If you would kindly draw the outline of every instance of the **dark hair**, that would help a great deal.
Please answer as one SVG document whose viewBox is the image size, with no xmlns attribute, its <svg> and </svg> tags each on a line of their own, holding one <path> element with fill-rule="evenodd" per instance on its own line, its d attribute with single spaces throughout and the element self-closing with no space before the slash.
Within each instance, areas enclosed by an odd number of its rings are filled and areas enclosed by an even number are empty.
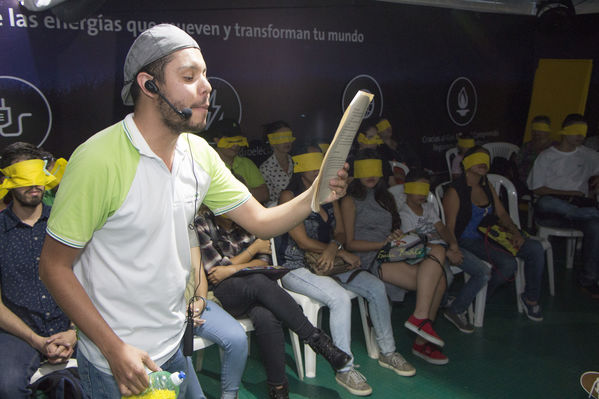
<svg viewBox="0 0 599 399">
<path fill-rule="evenodd" d="M 130 91 L 134 105 L 136 103 L 139 96 L 141 92 L 141 90 L 137 82 L 137 76 L 140 72 L 144 72 L 150 74 L 153 78 L 155 82 L 160 83 L 164 83 L 164 71 L 166 66 L 173 58 L 173 52 L 143 67 L 136 73 L 132 83 Z"/>
<path fill-rule="evenodd" d="M 545 123 L 549 125 L 551 124 L 551 120 L 550 120 L 549 116 L 545 115 L 537 115 L 531 120 L 531 124 L 534 123 Z"/>
<path fill-rule="evenodd" d="M 430 181 L 430 175 L 426 170 L 418 168 L 413 168 L 415 169 L 410 169 L 410 170 L 406 177 L 405 182 L 415 182 L 422 179 L 426 179 L 426 180 Z"/>
<path fill-rule="evenodd" d="M 387 185 L 384 178 L 381 177 L 373 189 L 376 202 L 384 209 L 391 213 L 392 219 L 392 230 L 399 229 L 401 225 L 401 221 L 394 198 L 391 193 L 387 189 Z M 354 178 L 348 187 L 347 194 L 353 198 L 360 200 L 365 200 L 367 193 L 367 189 L 362 184 L 359 178 Z M 354 161 L 368 159 L 381 159 L 375 150 L 371 149 L 365 149 L 358 152 Z"/>
<path fill-rule="evenodd" d="M 586 123 L 585 119 L 584 118 L 581 114 L 574 113 L 566 116 L 562 124 L 562 128 L 578 123 Z"/>
<path fill-rule="evenodd" d="M 290 125 L 286 122 L 282 120 L 278 120 L 273 122 L 272 122 L 262 125 L 265 141 L 267 141 L 267 135 L 276 131 L 282 128 L 287 128 L 291 129 Z"/>
<path fill-rule="evenodd" d="M 36 159 L 46 159 L 46 155 L 52 155 L 45 151 L 36 147 L 30 143 L 22 142 L 15 142 L 4 148 L 0 154 L 0 168 L 5 168 L 16 162 L 19 159 L 25 160 Z"/>
</svg>

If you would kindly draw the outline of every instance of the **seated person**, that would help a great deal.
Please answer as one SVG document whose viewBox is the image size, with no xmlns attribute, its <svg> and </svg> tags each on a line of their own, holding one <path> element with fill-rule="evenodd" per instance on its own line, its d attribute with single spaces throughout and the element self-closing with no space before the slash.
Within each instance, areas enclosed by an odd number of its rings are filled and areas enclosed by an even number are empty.
<svg viewBox="0 0 599 399">
<path fill-rule="evenodd" d="M 404 137 L 399 137 L 397 129 L 394 131 L 388 119 L 384 118 L 380 118 L 376 124 L 377 131 L 384 143 L 377 148 L 381 155 L 382 161 L 387 162 L 394 161 L 405 164 L 409 168 L 421 168 L 421 162 L 417 153 Z M 394 170 L 393 173 L 398 173 L 399 171 Z M 399 180 L 396 184 L 402 184 Z M 396 178 L 400 178 L 402 176 L 396 176 Z"/>
<path fill-rule="evenodd" d="M 456 156 L 452 159 L 451 166 L 451 180 L 456 180 L 462 173 L 461 161 L 462 162 L 464 154 L 467 150 L 475 146 L 475 141 L 473 137 L 468 134 L 461 133 L 457 135 L 457 146 L 458 152 Z"/>
<path fill-rule="evenodd" d="M 235 274 L 242 269 L 270 265 L 270 241 L 257 239 L 225 216 L 215 216 L 205 208 L 196 219 L 195 224 L 197 232 L 204 266 L 210 286 L 225 310 L 236 318 L 247 314 L 254 324 L 260 354 L 266 370 L 270 398 L 288 398 L 288 382 L 285 373 L 285 345 L 282 324 L 286 324 L 290 329 L 297 333 L 300 339 L 310 345 L 315 352 L 321 354 L 335 370 L 343 368 L 350 360 L 350 356 L 335 346 L 328 335 L 311 324 L 293 298 L 273 280 L 261 273 L 253 273 L 242 275 Z"/>
<path fill-rule="evenodd" d="M 201 260 L 201 256 L 197 234 L 193 234 L 196 240 L 192 240 L 191 256 L 193 272 L 191 273 L 185 294 L 188 303 L 193 304 L 196 318 L 194 322 L 194 335 L 207 339 L 217 344 L 222 351 L 221 362 L 221 399 L 236 399 L 246 363 L 248 352 L 247 336 L 241 324 L 213 300 L 208 299 L 208 283 Z"/>
<path fill-rule="evenodd" d="M 387 243 L 399 239 L 403 233 L 400 229 L 401 222 L 394 199 L 382 178 L 382 162 L 375 152 L 366 150 L 359 153 L 354 163 L 354 179 L 349 185 L 347 195 L 342 199 L 341 206 L 342 217 L 345 228 L 346 248 L 359 256 L 362 268 L 367 269 L 384 281 L 408 290 L 416 291 L 416 304 L 414 312 L 403 325 L 417 334 L 411 353 L 431 363 L 439 365 L 448 363 L 448 358 L 440 351 L 445 343 L 433 329 L 432 324 L 436 317 L 440 303 L 446 288 L 446 281 L 442 265 L 445 259 L 445 249 L 439 245 L 432 245 L 428 254 L 420 263 L 414 265 L 406 262 L 387 262 L 381 263 L 376 260 L 377 254 Z"/>
<path fill-rule="evenodd" d="M 45 186 L 55 181 L 54 177 L 46 173 L 40 150 L 28 143 L 17 142 L 6 147 L 0 155 L 0 170 L 5 178 L 0 185 L 0 192 L 9 193 L 12 199 L 7 208 L 0 213 L 0 351 L 2 358 L 0 369 L 0 398 L 29 398 L 32 393 L 28 386 L 31 377 L 44 361 L 54 364 L 68 361 L 73 355 L 77 338 L 69 320 L 56 303 L 38 276 L 39 259 L 46 232 L 46 226 L 50 210 L 42 201 Z"/>
<path fill-rule="evenodd" d="M 517 268 L 517 262 L 514 256 L 502 247 L 488 239 L 478 228 L 481 222 L 485 225 L 487 220 L 492 219 L 489 224 L 498 224 L 512 234 L 513 245 L 518 249 L 516 256 L 524 260 L 525 266 L 525 290 L 519 297 L 528 318 L 534 321 L 542 321 L 543 317 L 539 300 L 545 259 L 544 250 L 539 241 L 523 237 L 504 208 L 495 191 L 486 176 L 489 170 L 490 158 L 488 151 L 479 145 L 466 151 L 463 163 L 464 173 L 448 187 L 442 200 L 449 232 L 454 235 L 460 247 L 493 265 L 493 272 L 488 284 L 487 296 L 491 296 L 500 285 L 510 280 Z M 492 215 L 484 219 L 488 215 Z"/>
<path fill-rule="evenodd" d="M 460 331 L 471 334 L 474 330 L 474 326 L 468 321 L 466 312 L 468 307 L 473 301 L 481 288 L 485 286 L 490 278 L 490 269 L 484 262 L 468 251 L 459 247 L 455 238 L 440 219 L 439 214 L 432 203 L 427 201 L 430 188 L 429 174 L 423 170 L 413 169 L 408 175 L 404 186 L 405 200 L 400 202 L 398 207 L 401 220 L 402 232 L 415 231 L 428 237 L 428 242 L 441 244 L 446 247 L 446 257 L 452 265 L 457 266 L 470 275 L 470 279 L 466 282 L 450 306 L 443 311 L 444 317 L 457 327 Z"/>
<path fill-rule="evenodd" d="M 345 234 L 338 201 L 332 203 L 323 205 L 319 212 L 312 212 L 305 221 L 289 231 L 288 235 L 281 237 L 277 249 L 284 266 L 293 269 L 281 279 L 285 288 L 305 295 L 325 304 L 330 310 L 330 326 L 333 342 L 350 355 L 351 303 L 347 290 L 354 292 L 367 300 L 380 352 L 378 364 L 403 376 L 411 376 L 415 374 L 415 370 L 396 350 L 390 315 L 391 311 L 383 282 L 371 274 L 360 268 L 360 258 L 344 249 Z M 286 190 L 281 193 L 281 203 L 287 202 L 307 190 L 318 175 L 323 156 L 318 147 L 308 146 L 305 153 L 293 157 L 294 163 L 294 176 Z M 363 375 L 353 367 L 353 358 L 344 368 L 337 371 L 336 380 L 352 394 L 362 396 L 369 395 L 372 391 Z M 304 258 L 305 250 L 320 254 L 318 260 L 330 270 L 336 257 L 340 257 L 356 269 L 337 274 L 333 277 L 315 274 L 307 268 Z"/>
<path fill-rule="evenodd" d="M 599 153 L 582 146 L 587 130 L 587 124 L 581 114 L 571 114 L 566 117 L 562 125 L 561 138 L 560 142 L 542 152 L 536 159 L 528 179 L 528 186 L 539 198 L 534 206 L 541 225 L 546 217 L 557 218 L 560 226 L 574 227 L 583 231 L 583 269 L 577 278 L 579 285 L 595 299 L 599 299 L 598 281 L 599 277 L 599 212 L 595 202 L 599 180 Z"/>
<path fill-rule="evenodd" d="M 514 184 L 518 184 L 518 190 L 520 195 L 528 191 L 525 183 L 529 174 L 538 155 L 545 150 L 552 146 L 551 133 L 551 122 L 549 117 L 544 115 L 540 115 L 533 118 L 531 122 L 531 140 L 523 144 L 519 152 L 515 153 L 513 157 L 517 167 L 518 173 L 518 182 L 515 181 Z M 520 189 L 525 187 L 526 191 Z"/>
<path fill-rule="evenodd" d="M 268 189 L 264 180 L 257 166 L 248 158 L 239 156 L 238 154 L 241 146 L 247 147 L 248 143 L 247 138 L 242 135 L 241 129 L 238 123 L 231 119 L 223 119 L 213 123 L 206 135 L 208 140 L 215 148 L 220 157 L 228 168 L 237 175 L 241 176 L 248 187 L 251 194 L 261 203 L 267 203 L 269 196 Z"/>
<path fill-rule="evenodd" d="M 268 188 L 269 194 L 269 202 L 277 204 L 281 191 L 286 188 L 293 174 L 293 162 L 290 155 L 292 144 L 295 140 L 290 127 L 286 122 L 280 121 L 275 121 L 264 126 L 265 141 L 269 144 L 272 150 L 272 155 L 261 164 L 259 168 Z"/>
<path fill-rule="evenodd" d="M 353 148 L 347 160 L 350 166 L 350 176 L 352 175 L 353 161 L 357 153 L 365 149 L 376 150 L 384 143 L 378 133 L 376 125 L 371 121 L 365 119 L 360 126 L 352 147 Z M 385 180 L 389 186 L 402 183 L 405 176 L 404 170 L 402 167 L 397 173 L 397 178 L 395 177 L 394 172 L 391 168 L 390 162 L 383 162 L 383 175 Z"/>
</svg>

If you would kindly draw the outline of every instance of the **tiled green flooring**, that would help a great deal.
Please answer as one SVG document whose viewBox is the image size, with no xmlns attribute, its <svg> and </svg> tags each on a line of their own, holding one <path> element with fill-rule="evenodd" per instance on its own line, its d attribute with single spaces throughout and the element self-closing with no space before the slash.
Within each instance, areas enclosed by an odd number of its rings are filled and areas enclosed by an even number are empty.
<svg viewBox="0 0 599 399">
<path fill-rule="evenodd" d="M 411 346 L 414 335 L 402 326 L 413 308 L 414 296 L 410 295 L 404 304 L 395 304 L 391 313 L 398 350 L 418 369 L 415 377 L 400 377 L 391 371 L 383 368 L 367 356 L 357 308 L 355 304 L 352 326 L 352 350 L 363 374 L 374 389 L 371 398 L 510 398 L 586 398 L 578 382 L 581 372 L 599 369 L 599 301 L 593 301 L 578 290 L 573 281 L 573 272 L 564 268 L 564 263 L 559 257 L 561 252 L 559 246 L 553 249 L 556 253 L 556 297 L 549 297 L 546 282 L 543 287 L 544 322 L 536 323 L 517 313 L 514 285 L 510 283 L 494 295 L 487 304 L 484 327 L 469 335 L 460 332 L 444 319 L 439 319 L 434 326 L 446 343 L 445 353 L 450 359 L 449 365 L 441 366 L 431 365 L 412 355 Z M 347 391 L 336 384 L 333 371 L 323 359 L 317 359 L 317 377 L 298 381 L 291 346 L 287 343 L 287 373 L 290 384 L 291 398 L 354 398 Z M 267 398 L 266 378 L 259 357 L 257 348 L 253 343 L 242 383 L 240 398 Z M 220 399 L 219 367 L 218 350 L 213 346 L 206 349 L 203 371 L 198 375 L 208 398 Z M 322 322 L 328 331 L 328 319 L 326 312 Z"/>
</svg>

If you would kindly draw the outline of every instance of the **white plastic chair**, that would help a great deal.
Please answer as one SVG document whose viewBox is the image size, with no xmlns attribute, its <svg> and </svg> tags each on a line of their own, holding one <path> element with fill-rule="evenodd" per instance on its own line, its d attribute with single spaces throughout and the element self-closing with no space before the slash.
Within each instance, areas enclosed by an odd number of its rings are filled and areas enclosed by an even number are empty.
<svg viewBox="0 0 599 399">
<path fill-rule="evenodd" d="M 495 157 L 499 157 L 504 158 L 509 160 L 513 154 L 519 152 L 520 148 L 516 145 L 511 143 L 505 142 L 493 142 L 487 143 L 481 145 L 488 150 L 490 154 L 490 159 L 492 163 Z"/>
<path fill-rule="evenodd" d="M 30 384 L 32 384 L 44 376 L 51 373 L 55 371 L 66 369 L 66 368 L 77 367 L 77 362 L 75 358 L 71 358 L 65 363 L 55 364 L 45 363 L 40 366 L 30 379 Z"/>
<path fill-rule="evenodd" d="M 508 212 L 512 221 L 519 230 L 521 228 L 518 209 L 518 197 L 515 187 L 511 181 L 503 176 L 494 174 L 487 174 L 489 181 L 493 186 L 498 195 L 503 187 L 506 191 L 508 202 Z M 546 263 L 548 275 L 550 295 L 555 296 L 554 272 L 553 261 L 553 254 L 551 245 L 548 240 L 539 236 L 537 237 L 530 237 L 540 241 L 546 253 Z M 519 312 L 524 312 L 519 297 L 520 293 L 524 291 L 524 286 L 525 282 L 524 275 L 524 263 L 520 258 L 516 258 L 518 262 L 518 269 L 516 275 L 516 289 L 518 297 L 517 302 Z"/>
<path fill-rule="evenodd" d="M 453 148 L 449 148 L 445 153 L 445 155 L 448 171 L 450 181 L 451 179 L 452 181 L 452 164 L 453 158 L 458 155 L 458 151 L 457 147 L 451 147 Z"/>
<path fill-rule="evenodd" d="M 348 294 L 351 299 L 358 299 L 359 308 L 367 350 L 369 357 L 373 359 L 378 359 L 379 354 L 379 350 L 374 330 L 370 325 L 368 318 L 368 309 L 365 301 L 363 297 L 359 296 L 351 291 L 347 290 Z M 298 375 L 301 381 L 305 377 L 310 378 L 314 378 L 316 374 L 316 354 L 308 344 L 304 344 L 304 352 L 305 374 L 301 368 L 301 352 L 299 348 L 299 337 L 291 330 L 289 330 L 298 369 Z M 283 287 L 291 296 L 302 309 L 308 320 L 315 326 L 320 328 L 322 319 L 320 310 L 326 305 L 305 295 L 288 290 Z M 271 246 L 273 265 L 278 265 L 274 240 L 275 239 L 271 239 Z M 280 279 L 278 283 L 282 286 Z"/>
<path fill-rule="evenodd" d="M 564 227 L 552 227 L 540 225 L 537 221 L 537 235 L 541 238 L 548 240 L 550 236 L 561 237 L 567 239 L 566 246 L 566 269 L 572 269 L 577 245 L 577 239 L 583 237 L 583 232 L 577 229 Z M 553 284 L 552 280 L 553 278 L 553 272 L 550 275 L 550 284 Z M 551 295 L 554 295 L 553 290 Z M 552 254 L 551 257 L 553 259 Z"/>
</svg>

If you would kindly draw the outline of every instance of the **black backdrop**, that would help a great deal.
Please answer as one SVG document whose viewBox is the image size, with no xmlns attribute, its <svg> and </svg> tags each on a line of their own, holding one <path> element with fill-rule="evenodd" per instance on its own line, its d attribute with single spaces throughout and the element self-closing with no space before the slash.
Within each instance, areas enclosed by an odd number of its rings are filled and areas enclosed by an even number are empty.
<svg viewBox="0 0 599 399">
<path fill-rule="evenodd" d="M 77 145 L 97 131 L 121 119 L 131 109 L 120 102 L 123 59 L 136 34 L 151 22 L 184 23 L 201 46 L 215 91 L 210 121 L 226 116 L 239 118 L 245 134 L 251 138 L 261 138 L 261 124 L 279 119 L 288 121 L 298 137 L 327 139 L 332 136 L 343 110 L 344 94 L 351 97 L 357 88 L 366 88 L 376 93 L 372 116 L 384 115 L 389 118 L 395 130 L 419 152 L 425 166 L 440 171 L 445 170 L 444 151 L 455 143 L 454 136 L 457 132 L 468 132 L 485 141 L 509 141 L 520 144 L 527 116 L 534 73 L 539 58 L 595 58 L 599 32 L 599 16 L 578 16 L 573 31 L 548 33 L 537 32 L 535 17 L 466 12 L 437 8 L 376 3 L 324 6 L 202 8 L 189 3 L 147 0 L 143 2 L 108 1 L 96 14 L 80 22 L 64 25 L 51 12 L 33 13 L 19 6 L 17 0 L 0 0 L 0 46 L 2 52 L 0 69 L 0 128 L 0 148 L 17 140 L 39 144 L 56 155 L 68 157 Z M 597 129 L 599 94 L 597 80 L 593 78 L 586 109 L 593 135 Z M 40 92 L 47 100 L 50 112 L 40 98 Z M 467 96 L 458 102 L 461 87 Z"/>
</svg>

